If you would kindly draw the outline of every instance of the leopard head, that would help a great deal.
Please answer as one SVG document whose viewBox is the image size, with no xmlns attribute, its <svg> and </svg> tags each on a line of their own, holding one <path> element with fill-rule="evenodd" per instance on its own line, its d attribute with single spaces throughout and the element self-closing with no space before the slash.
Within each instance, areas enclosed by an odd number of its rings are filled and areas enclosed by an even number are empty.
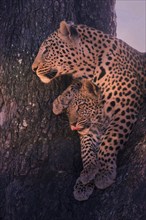
<svg viewBox="0 0 146 220">
<path fill-rule="evenodd" d="M 93 51 L 89 55 L 88 47 L 93 49 L 93 45 L 91 45 L 91 34 L 89 31 L 89 27 L 81 25 L 74 25 L 73 22 L 68 22 L 62 21 L 58 30 L 53 33 L 44 41 L 40 47 L 39 51 L 32 65 L 32 69 L 40 79 L 43 83 L 49 83 L 53 79 L 63 74 L 72 74 L 75 79 L 83 75 L 92 75 L 95 68 L 93 60 L 94 60 L 94 55 Z"/>
<path fill-rule="evenodd" d="M 102 106 L 103 106 L 102 102 L 102 98 L 101 93 L 97 87 L 88 81 L 86 79 L 83 83 L 82 81 L 82 86 L 80 90 L 74 97 L 69 104 L 67 111 L 68 116 L 71 130 L 75 130 L 79 132 L 78 133 L 83 135 L 88 133 L 89 131 L 95 123 L 98 124 L 98 122 L 100 123 L 102 116 Z"/>
</svg>

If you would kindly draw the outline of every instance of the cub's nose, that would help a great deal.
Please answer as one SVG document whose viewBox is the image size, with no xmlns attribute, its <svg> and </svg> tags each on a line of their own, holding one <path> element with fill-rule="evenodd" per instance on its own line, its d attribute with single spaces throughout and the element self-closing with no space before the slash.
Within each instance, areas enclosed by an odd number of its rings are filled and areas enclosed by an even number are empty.
<svg viewBox="0 0 146 220">
<path fill-rule="evenodd" d="M 80 126 L 79 126 L 75 123 L 74 123 L 70 125 L 71 130 L 75 131 L 79 131 L 81 129 Z"/>
</svg>

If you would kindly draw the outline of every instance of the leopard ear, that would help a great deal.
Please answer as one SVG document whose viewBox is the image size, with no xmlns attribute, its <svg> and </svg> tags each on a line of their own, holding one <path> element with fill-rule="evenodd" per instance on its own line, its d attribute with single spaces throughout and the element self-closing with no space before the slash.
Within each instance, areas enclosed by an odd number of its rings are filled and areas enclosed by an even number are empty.
<svg viewBox="0 0 146 220">
<path fill-rule="evenodd" d="M 91 95 L 91 97 L 95 96 L 96 98 L 101 99 L 102 95 L 101 91 L 98 86 L 97 86 L 91 82 L 87 80 L 82 80 L 82 89 L 81 87 L 82 91 L 84 91 L 88 97 L 89 96 Z"/>
<path fill-rule="evenodd" d="M 64 38 L 68 39 L 72 41 L 78 39 L 79 35 L 77 29 L 75 27 L 73 22 L 70 22 L 62 21 L 60 24 L 59 32 L 61 37 Z"/>
<path fill-rule="evenodd" d="M 88 80 L 84 80 L 83 82 L 82 80 L 82 86 L 84 91 L 86 91 L 90 94 L 97 96 L 98 96 L 99 92 L 99 88 L 95 85 L 89 81 Z"/>
</svg>

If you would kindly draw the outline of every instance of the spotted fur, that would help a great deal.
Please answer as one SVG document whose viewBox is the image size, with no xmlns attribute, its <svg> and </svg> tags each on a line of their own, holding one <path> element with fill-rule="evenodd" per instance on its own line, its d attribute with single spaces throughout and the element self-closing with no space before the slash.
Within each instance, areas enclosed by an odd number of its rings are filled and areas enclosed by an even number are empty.
<svg viewBox="0 0 146 220">
<path fill-rule="evenodd" d="M 97 154 L 99 147 L 100 143 L 100 139 L 111 119 L 105 116 L 104 109 L 104 105 L 101 92 L 93 84 L 86 80 L 83 80 L 82 82 L 75 80 L 63 93 L 54 100 L 53 105 L 53 112 L 58 115 L 65 109 L 66 109 L 69 120 L 71 130 L 77 130 L 80 138 L 81 150 L 81 154 L 83 165 L 83 169 L 79 177 L 76 182 L 74 189 L 74 195 L 77 200 L 86 200 L 90 196 L 94 188 L 94 184 L 90 181 L 95 178 L 95 176 L 98 172 L 98 161 Z M 84 191 L 80 190 L 79 183 L 84 185 Z"/>
<path fill-rule="evenodd" d="M 92 82 L 99 87 L 103 94 L 105 114 L 109 116 L 111 120 L 104 133 L 101 138 L 101 141 L 97 155 L 99 162 L 99 171 L 96 177 L 95 183 L 98 188 L 103 189 L 111 185 L 113 182 L 116 175 L 116 165 L 117 155 L 120 149 L 122 149 L 130 134 L 133 126 L 137 119 L 146 90 L 146 53 L 141 53 L 128 45 L 123 41 L 95 29 L 82 25 L 75 25 L 64 21 L 60 23 L 60 28 L 47 38 L 42 44 L 35 60 L 32 66 L 37 75 L 43 82 L 48 83 L 56 77 L 62 74 L 72 74 L 73 78 L 86 79 Z"/>
</svg>

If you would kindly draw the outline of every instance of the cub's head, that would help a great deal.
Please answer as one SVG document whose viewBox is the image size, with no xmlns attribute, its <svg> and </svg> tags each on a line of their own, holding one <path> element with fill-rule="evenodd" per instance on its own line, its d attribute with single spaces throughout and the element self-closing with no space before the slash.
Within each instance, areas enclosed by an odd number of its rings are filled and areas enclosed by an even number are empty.
<svg viewBox="0 0 146 220">
<path fill-rule="evenodd" d="M 68 92 L 59 96 L 54 100 L 53 105 L 53 113 L 57 115 L 66 110 L 68 117 L 71 130 L 75 130 L 79 132 L 77 133 L 83 134 L 87 133 L 92 126 L 92 125 L 96 123 L 96 126 L 101 121 L 103 109 L 103 103 L 102 94 L 98 87 L 91 83 L 90 81 L 86 80 L 78 81 L 80 80 L 76 80 L 72 83 L 74 83 L 74 91 L 72 91 L 72 94 L 71 99 L 68 100 L 69 95 Z"/>
<path fill-rule="evenodd" d="M 67 114 L 68 116 L 71 129 L 71 130 L 75 130 L 79 132 L 78 133 L 82 135 L 87 134 L 92 127 L 96 123 L 97 126 L 98 122 L 100 123 L 102 116 L 102 112 L 103 108 L 102 99 L 101 93 L 97 87 L 91 83 L 89 81 L 85 80 L 82 85 L 81 89 L 80 90 L 71 101 L 67 109 Z"/>
<path fill-rule="evenodd" d="M 32 66 L 32 69 L 37 75 L 41 80 L 41 81 L 45 83 L 49 83 L 52 79 L 62 74 L 73 74 L 74 78 L 83 77 L 81 76 L 86 74 L 90 75 L 93 74 L 93 69 L 95 69 L 93 60 L 95 57 L 93 51 L 89 53 L 90 48 L 96 48 L 88 44 L 92 44 L 91 38 L 93 29 L 83 25 L 75 25 L 71 22 L 69 23 L 62 21 L 58 30 L 51 34 L 42 44 Z"/>
</svg>

